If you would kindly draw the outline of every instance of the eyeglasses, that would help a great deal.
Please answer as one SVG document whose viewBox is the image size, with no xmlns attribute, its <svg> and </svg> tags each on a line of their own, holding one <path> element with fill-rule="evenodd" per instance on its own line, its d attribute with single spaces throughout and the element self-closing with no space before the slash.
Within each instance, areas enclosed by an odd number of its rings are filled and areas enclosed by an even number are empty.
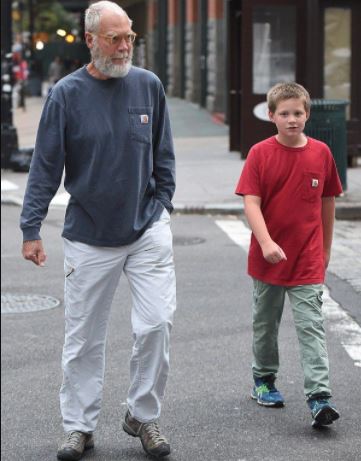
<svg viewBox="0 0 361 461">
<path fill-rule="evenodd" d="M 118 45 L 119 45 L 124 39 L 127 44 L 133 44 L 137 35 L 137 34 L 132 32 L 124 35 L 114 35 L 96 34 L 92 34 L 104 38 L 109 45 L 113 46 Z"/>
</svg>

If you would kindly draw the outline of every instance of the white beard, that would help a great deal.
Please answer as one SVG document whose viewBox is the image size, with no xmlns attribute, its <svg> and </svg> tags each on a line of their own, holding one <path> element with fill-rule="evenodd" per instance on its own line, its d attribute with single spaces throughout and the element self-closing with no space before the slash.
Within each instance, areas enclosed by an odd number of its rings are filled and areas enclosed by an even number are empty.
<svg viewBox="0 0 361 461">
<path fill-rule="evenodd" d="M 124 78 L 129 72 L 131 68 L 132 64 L 133 52 L 132 48 L 129 53 L 120 53 L 113 56 L 104 56 L 101 51 L 96 41 L 94 41 L 94 45 L 90 52 L 92 59 L 93 63 L 97 70 L 108 77 L 115 78 Z M 112 59 L 116 58 L 128 59 L 124 64 L 113 64 Z"/>
</svg>

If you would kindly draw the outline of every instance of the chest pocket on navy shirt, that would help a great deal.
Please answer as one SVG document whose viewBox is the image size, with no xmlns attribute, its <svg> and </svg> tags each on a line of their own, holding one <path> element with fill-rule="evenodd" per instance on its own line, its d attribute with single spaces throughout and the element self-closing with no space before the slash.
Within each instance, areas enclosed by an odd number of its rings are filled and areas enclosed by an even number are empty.
<svg viewBox="0 0 361 461">
<path fill-rule="evenodd" d="M 144 143 L 152 143 L 152 106 L 143 106 L 141 107 L 130 107 L 128 108 L 130 127 L 130 132 L 132 140 Z"/>
</svg>

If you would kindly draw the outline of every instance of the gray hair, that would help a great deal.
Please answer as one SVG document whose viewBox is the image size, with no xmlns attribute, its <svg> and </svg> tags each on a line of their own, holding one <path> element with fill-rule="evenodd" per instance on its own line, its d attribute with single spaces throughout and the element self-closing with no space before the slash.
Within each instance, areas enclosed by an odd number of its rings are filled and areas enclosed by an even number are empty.
<svg viewBox="0 0 361 461">
<path fill-rule="evenodd" d="M 100 20 L 102 10 L 110 10 L 115 12 L 113 13 L 121 14 L 125 15 L 128 19 L 131 27 L 132 26 L 132 22 L 123 8 L 122 8 L 117 4 L 113 2 L 106 0 L 102 0 L 95 3 L 91 4 L 85 12 L 85 32 L 95 33 L 98 31 Z"/>
</svg>

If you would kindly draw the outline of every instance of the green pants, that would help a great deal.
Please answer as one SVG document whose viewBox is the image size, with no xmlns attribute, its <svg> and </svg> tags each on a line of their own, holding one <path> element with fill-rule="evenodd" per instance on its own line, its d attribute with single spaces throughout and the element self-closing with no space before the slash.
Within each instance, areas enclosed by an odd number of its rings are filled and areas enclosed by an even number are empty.
<svg viewBox="0 0 361 461">
<path fill-rule="evenodd" d="M 307 398 L 321 394 L 327 396 L 331 396 L 329 384 L 329 367 L 325 331 L 323 324 L 322 305 L 322 284 L 316 284 L 286 287 L 267 284 L 253 278 L 254 285 L 253 298 L 253 362 L 252 366 L 254 378 L 277 374 L 279 367 L 278 336 L 279 328 L 283 310 L 286 292 L 287 292 L 291 305 L 300 348 L 301 362 L 304 374 L 304 391 Z"/>
</svg>

